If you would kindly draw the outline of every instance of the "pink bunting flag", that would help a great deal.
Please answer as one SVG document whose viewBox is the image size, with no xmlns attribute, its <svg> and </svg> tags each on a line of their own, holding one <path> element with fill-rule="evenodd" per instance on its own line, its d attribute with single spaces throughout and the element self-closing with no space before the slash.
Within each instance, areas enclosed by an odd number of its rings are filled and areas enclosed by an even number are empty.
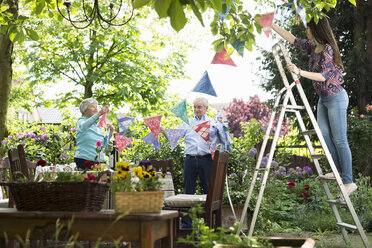
<svg viewBox="0 0 372 248">
<path fill-rule="evenodd" d="M 122 137 L 121 138 L 119 133 L 115 133 L 115 143 L 118 148 L 118 151 L 119 153 L 130 144 L 134 141 L 133 140 L 124 136 Z"/>
<path fill-rule="evenodd" d="M 102 127 L 107 128 L 107 113 L 104 113 L 101 117 L 101 118 L 97 126 L 98 127 Z"/>
<path fill-rule="evenodd" d="M 225 48 L 222 48 L 224 49 L 220 52 L 215 54 L 215 55 L 212 61 L 212 64 L 224 64 L 232 66 L 237 67 L 233 60 L 230 57 L 227 52 Z"/>
<path fill-rule="evenodd" d="M 162 116 L 163 115 L 159 115 L 157 116 L 156 116 L 144 118 L 144 122 L 145 121 L 147 125 L 150 129 L 154 136 L 157 141 L 158 139 L 160 127 L 160 124 Z"/>
<path fill-rule="evenodd" d="M 263 26 L 263 30 L 265 34 L 269 37 L 271 29 L 270 27 L 273 21 L 274 15 L 274 11 L 273 13 L 263 14 L 261 19 L 255 18 L 256 22 L 257 21 Z"/>
<path fill-rule="evenodd" d="M 204 122 L 192 127 L 192 129 L 196 132 L 207 142 L 209 141 L 210 124 L 209 121 L 205 121 L 207 122 Z"/>
</svg>

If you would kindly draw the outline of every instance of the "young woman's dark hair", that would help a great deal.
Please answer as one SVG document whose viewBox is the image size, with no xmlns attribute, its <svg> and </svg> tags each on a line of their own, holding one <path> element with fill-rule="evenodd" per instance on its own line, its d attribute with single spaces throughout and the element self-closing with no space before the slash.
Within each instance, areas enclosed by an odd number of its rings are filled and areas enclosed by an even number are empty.
<svg viewBox="0 0 372 248">
<path fill-rule="evenodd" d="M 329 23 L 326 17 L 322 17 L 324 18 L 319 19 L 318 23 L 316 24 L 313 18 L 308 24 L 308 28 L 309 27 L 314 38 L 317 42 L 323 45 L 327 44 L 327 43 L 332 47 L 334 54 L 334 63 L 338 66 L 343 70 L 344 70 L 343 64 L 341 58 L 341 57 L 338 46 L 332 31 Z"/>
</svg>

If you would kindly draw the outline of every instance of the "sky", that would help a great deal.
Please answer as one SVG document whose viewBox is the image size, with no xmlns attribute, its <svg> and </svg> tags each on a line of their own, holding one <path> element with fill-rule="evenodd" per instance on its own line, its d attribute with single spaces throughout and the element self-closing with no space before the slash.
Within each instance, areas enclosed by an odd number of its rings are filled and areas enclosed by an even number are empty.
<svg viewBox="0 0 372 248">
<path fill-rule="evenodd" d="M 188 23 L 189 26 L 180 31 L 178 35 L 183 36 L 193 33 L 198 33 L 200 37 L 195 38 L 197 43 L 195 50 L 190 52 L 188 56 L 188 61 L 184 69 L 186 74 L 191 79 L 177 80 L 173 80 L 170 84 L 168 92 L 174 94 L 178 94 L 182 99 L 186 99 L 188 103 L 192 102 L 194 98 L 201 96 L 205 97 L 212 103 L 224 103 L 231 102 L 234 98 L 241 99 L 248 101 L 251 96 L 258 95 L 261 101 L 265 101 L 274 97 L 259 87 L 261 79 L 255 75 L 261 62 L 255 59 L 261 54 L 255 46 L 252 52 L 245 50 L 243 58 L 235 52 L 230 56 L 238 67 L 210 64 L 216 52 L 213 49 L 212 42 L 218 38 L 213 36 L 210 32 L 210 28 L 207 23 L 203 28 L 199 22 L 194 20 L 192 23 Z M 191 91 L 197 84 L 203 75 L 207 70 L 213 87 L 216 91 L 217 97 L 207 95 Z M 256 35 L 256 45 L 270 52 L 272 46 L 275 42 L 272 37 L 268 38 L 264 33 Z M 250 9 L 251 13 L 259 13 L 263 14 L 273 12 L 273 8 L 265 8 L 261 10 Z"/>
</svg>

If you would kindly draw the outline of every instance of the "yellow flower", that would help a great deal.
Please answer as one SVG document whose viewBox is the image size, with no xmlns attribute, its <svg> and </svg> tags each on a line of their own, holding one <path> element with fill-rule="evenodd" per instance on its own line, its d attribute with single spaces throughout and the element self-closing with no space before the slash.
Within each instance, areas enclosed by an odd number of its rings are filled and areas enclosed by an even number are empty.
<svg viewBox="0 0 372 248">
<path fill-rule="evenodd" d="M 139 177 L 140 174 L 141 176 L 142 172 L 142 167 L 140 166 L 133 168 L 133 170 L 132 170 L 135 175 Z"/>
<path fill-rule="evenodd" d="M 143 189 L 144 188 L 140 187 L 139 186 L 138 191 L 143 191 Z"/>
<path fill-rule="evenodd" d="M 117 162 L 116 165 L 117 169 L 120 170 L 129 171 L 130 167 L 130 164 L 127 162 Z"/>
<path fill-rule="evenodd" d="M 162 178 L 166 178 L 167 177 L 167 173 L 162 173 L 161 176 Z"/>
</svg>

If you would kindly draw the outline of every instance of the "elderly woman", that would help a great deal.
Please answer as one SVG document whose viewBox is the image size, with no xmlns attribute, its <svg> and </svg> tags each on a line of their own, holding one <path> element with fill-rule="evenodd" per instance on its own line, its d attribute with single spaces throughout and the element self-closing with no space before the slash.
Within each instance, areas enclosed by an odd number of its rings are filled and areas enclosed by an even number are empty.
<svg viewBox="0 0 372 248">
<path fill-rule="evenodd" d="M 74 161 L 79 169 L 86 169 L 88 165 L 93 165 L 95 161 L 102 162 L 106 162 L 105 156 L 98 154 L 96 150 L 97 144 L 101 144 L 101 149 L 107 146 L 109 140 L 114 130 L 113 126 L 109 125 L 110 132 L 110 136 L 104 135 L 103 127 L 97 127 L 99 117 L 105 113 L 109 112 L 109 106 L 104 106 L 99 112 L 97 107 L 98 103 L 95 99 L 89 98 L 82 101 L 79 107 L 83 117 L 79 118 L 77 123 L 76 146 L 77 149 L 75 155 Z"/>
</svg>

